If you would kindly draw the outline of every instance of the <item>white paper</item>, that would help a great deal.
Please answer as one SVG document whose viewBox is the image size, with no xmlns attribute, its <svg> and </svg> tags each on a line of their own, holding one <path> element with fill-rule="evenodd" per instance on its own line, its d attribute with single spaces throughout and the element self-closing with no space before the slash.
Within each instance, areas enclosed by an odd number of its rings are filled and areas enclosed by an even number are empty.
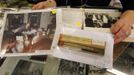
<svg viewBox="0 0 134 75">
<path fill-rule="evenodd" d="M 69 50 L 68 48 L 60 47 L 56 47 L 58 48 L 54 50 L 54 56 L 60 58 L 66 59 L 68 60 L 75 61 L 91 65 L 98 66 L 104 68 L 112 68 L 113 62 L 113 46 L 114 44 L 112 35 L 107 33 L 93 32 L 85 31 L 77 29 L 75 29 L 64 27 L 63 30 L 62 34 L 63 32 L 63 34 L 67 34 L 75 36 L 80 36 L 93 39 L 94 40 L 98 41 L 102 41 L 106 42 L 106 44 L 104 56 L 102 56 L 90 53 L 76 52 L 78 51 Z"/>
<path fill-rule="evenodd" d="M 61 13 L 63 24 L 64 26 L 72 28 L 81 29 L 83 22 L 83 18 L 85 18 L 81 16 L 83 16 L 83 14 L 82 10 L 78 9 L 73 9 L 69 8 L 67 9 L 62 9 L 62 15 Z M 81 25 L 76 24 L 78 23 Z"/>
</svg>

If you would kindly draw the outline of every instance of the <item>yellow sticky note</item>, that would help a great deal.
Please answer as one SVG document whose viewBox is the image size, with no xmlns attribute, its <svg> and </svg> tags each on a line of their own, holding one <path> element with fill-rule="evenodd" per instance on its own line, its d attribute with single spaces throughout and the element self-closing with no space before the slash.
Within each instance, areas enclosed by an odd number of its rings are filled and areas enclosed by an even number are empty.
<svg viewBox="0 0 134 75">
<path fill-rule="evenodd" d="M 52 14 L 56 14 L 57 10 L 56 12 L 56 9 L 53 9 L 52 12 Z"/>
<path fill-rule="evenodd" d="M 81 27 L 82 25 L 82 23 L 80 22 L 76 22 L 76 26 Z"/>
</svg>

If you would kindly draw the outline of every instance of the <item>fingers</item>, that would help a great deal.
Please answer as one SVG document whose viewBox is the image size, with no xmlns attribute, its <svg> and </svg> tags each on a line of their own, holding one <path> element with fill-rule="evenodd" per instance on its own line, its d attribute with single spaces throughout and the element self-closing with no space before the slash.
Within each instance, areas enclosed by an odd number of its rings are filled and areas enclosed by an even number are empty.
<svg viewBox="0 0 134 75">
<path fill-rule="evenodd" d="M 45 3 L 39 3 L 35 5 L 31 8 L 34 10 L 41 9 L 45 8 Z"/>
<path fill-rule="evenodd" d="M 117 33 L 121 28 L 123 26 L 122 22 L 118 21 L 113 25 L 112 24 L 111 30 L 113 34 Z"/>
<path fill-rule="evenodd" d="M 115 23 L 116 24 L 112 26 L 111 31 L 114 35 L 114 43 L 116 44 L 127 38 L 131 33 L 131 25 L 126 24 L 120 21 L 119 21 Z"/>
<path fill-rule="evenodd" d="M 53 1 L 49 0 L 48 1 L 44 1 L 37 4 L 32 7 L 33 10 L 35 10 L 47 8 L 52 7 L 56 7 L 56 2 L 52 0 Z"/>
<path fill-rule="evenodd" d="M 116 44 L 127 38 L 131 33 L 131 27 L 127 27 L 127 25 L 124 26 L 119 30 L 120 31 L 116 33 L 114 37 L 114 40 L 115 44 Z"/>
</svg>

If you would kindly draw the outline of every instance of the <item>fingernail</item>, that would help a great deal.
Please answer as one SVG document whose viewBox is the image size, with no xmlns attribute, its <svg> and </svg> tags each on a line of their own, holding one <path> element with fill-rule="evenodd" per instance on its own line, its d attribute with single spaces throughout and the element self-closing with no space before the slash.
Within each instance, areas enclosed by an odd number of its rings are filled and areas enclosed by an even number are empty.
<svg viewBox="0 0 134 75">
<path fill-rule="evenodd" d="M 116 41 L 115 40 L 114 45 L 119 43 L 120 42 Z"/>
<path fill-rule="evenodd" d="M 114 44 L 116 44 L 116 41 L 114 41 Z"/>
<path fill-rule="evenodd" d="M 119 43 L 119 39 L 115 39 L 114 41 L 114 45 L 115 44 Z"/>
</svg>

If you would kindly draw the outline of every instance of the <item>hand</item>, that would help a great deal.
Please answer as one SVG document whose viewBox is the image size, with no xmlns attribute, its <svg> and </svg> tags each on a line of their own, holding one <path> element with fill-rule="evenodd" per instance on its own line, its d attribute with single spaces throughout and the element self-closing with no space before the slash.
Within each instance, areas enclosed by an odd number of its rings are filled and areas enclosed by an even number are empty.
<svg viewBox="0 0 134 75">
<path fill-rule="evenodd" d="M 114 41 L 116 45 L 118 43 L 125 39 L 131 34 L 132 26 L 134 23 L 134 10 L 131 10 L 127 11 L 122 14 L 120 19 L 113 25 L 112 24 L 111 31 L 114 35 Z"/>
<path fill-rule="evenodd" d="M 32 9 L 35 10 L 44 9 L 45 8 L 56 7 L 56 3 L 55 0 L 49 0 L 41 2 L 40 2 L 33 6 Z"/>
</svg>

